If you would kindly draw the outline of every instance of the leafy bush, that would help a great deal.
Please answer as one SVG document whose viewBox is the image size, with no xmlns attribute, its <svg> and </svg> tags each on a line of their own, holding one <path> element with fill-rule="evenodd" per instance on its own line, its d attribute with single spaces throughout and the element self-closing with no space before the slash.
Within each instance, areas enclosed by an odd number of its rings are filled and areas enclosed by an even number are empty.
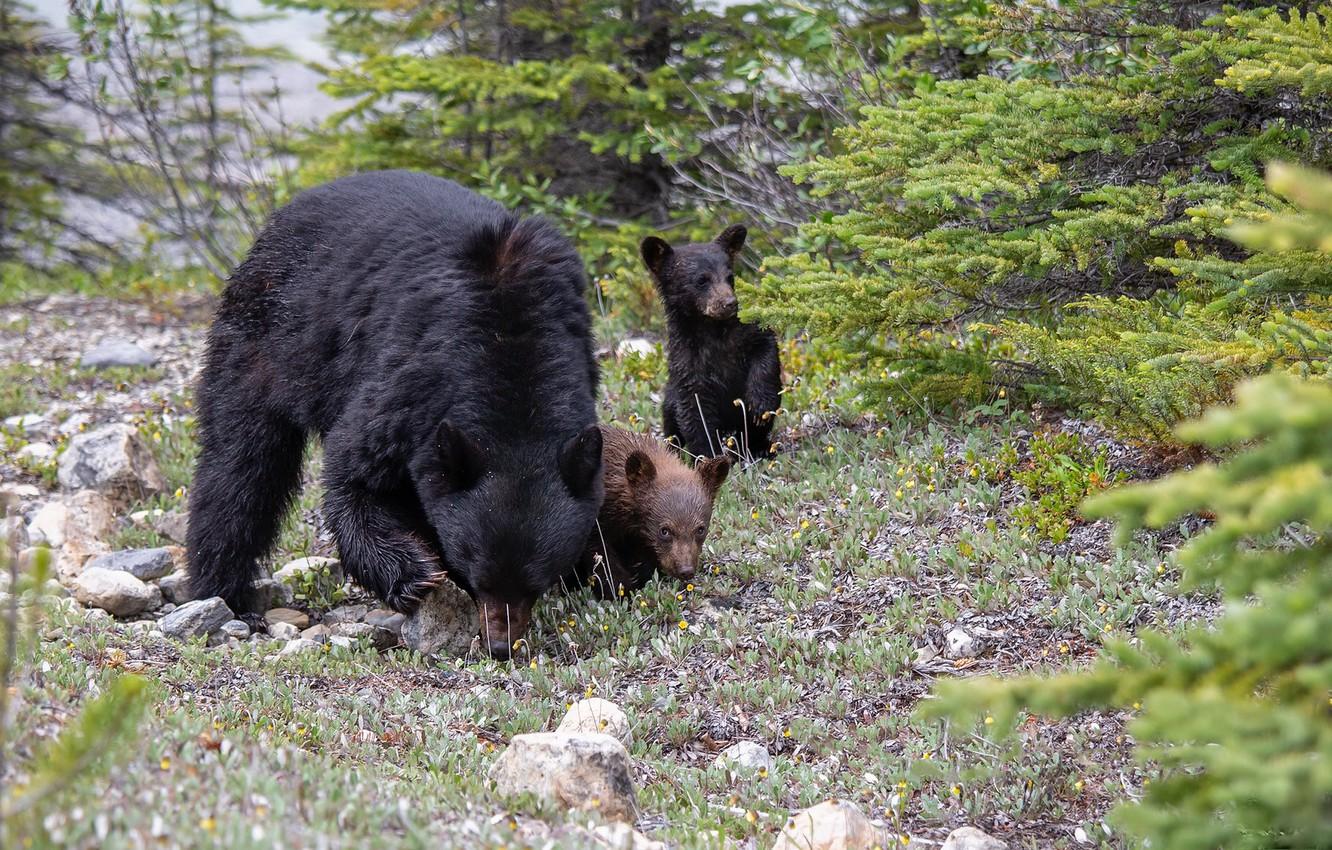
<svg viewBox="0 0 1332 850">
<path fill-rule="evenodd" d="M 1202 18 L 1203 4 L 1073 2 L 1057 4 L 992 4 L 978 18 L 959 18 L 939 33 L 942 43 L 971 45 L 972 65 L 912 79 L 915 87 L 893 104 L 865 107 L 861 121 L 838 131 L 843 150 L 785 170 L 839 212 L 814 217 L 801 228 L 801 240 L 830 247 L 766 260 L 763 284 L 748 294 L 753 316 L 782 327 L 828 336 L 859 358 L 871 402 L 890 395 L 978 400 L 997 382 L 1073 406 L 1127 431 L 1165 437 L 1172 423 L 1227 395 L 1235 380 L 1275 368 L 1320 370 L 1326 347 L 1308 348 L 1332 326 L 1332 269 L 1296 252 L 1241 254 L 1226 238 L 1232 224 L 1289 209 L 1280 193 L 1264 185 L 1260 171 L 1269 159 L 1328 163 L 1332 129 L 1332 6 L 1305 13 L 1267 5 Z M 935 52 L 903 61 L 927 62 Z"/>
<path fill-rule="evenodd" d="M 1026 533 L 1058 543 L 1065 539 L 1076 521 L 1078 506 L 1089 496 L 1125 479 L 1124 473 L 1111 473 L 1108 463 L 1108 448 L 1088 446 L 1078 434 L 1056 431 L 1035 434 L 1027 446 L 1027 460 L 1021 461 L 1015 444 L 1007 443 L 995 458 L 981 462 L 980 467 L 989 480 L 998 481 L 1010 476 L 1023 490 L 1023 497 L 1013 511 L 1013 519 Z"/>
</svg>

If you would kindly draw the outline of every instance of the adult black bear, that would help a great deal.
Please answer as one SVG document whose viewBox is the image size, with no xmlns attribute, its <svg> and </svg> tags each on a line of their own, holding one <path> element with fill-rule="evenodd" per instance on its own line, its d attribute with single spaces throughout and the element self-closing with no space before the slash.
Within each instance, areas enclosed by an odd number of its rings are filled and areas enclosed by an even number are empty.
<svg viewBox="0 0 1332 850">
<path fill-rule="evenodd" d="M 447 574 L 476 600 L 490 653 L 506 658 L 514 639 L 526 632 L 534 600 L 573 568 L 593 527 L 602 498 L 601 441 L 593 402 L 597 380 L 581 260 L 567 240 L 541 219 L 519 220 L 497 204 L 444 179 L 394 170 L 345 178 L 303 193 L 275 214 L 224 291 L 210 335 L 198 396 L 199 461 L 191 494 L 188 551 L 193 594 L 224 597 L 236 610 L 248 609 L 247 593 L 299 482 L 303 448 L 312 433 L 324 439 L 325 520 L 332 529 L 346 569 L 359 583 L 399 611 L 410 612 Z"/>
<path fill-rule="evenodd" d="M 658 237 L 646 237 L 641 246 L 642 256 L 655 281 L 665 307 L 668 329 L 668 379 L 663 402 L 663 433 L 692 454 L 707 457 L 734 454 L 743 460 L 771 454 L 772 419 L 780 404 L 781 370 L 775 334 L 764 327 L 739 321 L 734 285 L 733 263 L 747 236 L 746 228 L 737 225 L 726 228 L 713 242 L 687 244 L 675 249 Z"/>
</svg>

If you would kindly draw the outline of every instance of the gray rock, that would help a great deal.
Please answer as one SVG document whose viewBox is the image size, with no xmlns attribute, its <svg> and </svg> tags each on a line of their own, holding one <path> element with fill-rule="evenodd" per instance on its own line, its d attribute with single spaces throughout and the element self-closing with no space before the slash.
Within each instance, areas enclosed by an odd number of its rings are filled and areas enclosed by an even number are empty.
<svg viewBox="0 0 1332 850">
<path fill-rule="evenodd" d="M 629 756 L 623 745 L 612 736 L 598 733 L 539 733 L 517 735 L 489 771 L 497 790 L 504 795 L 530 794 L 565 809 L 594 810 L 607 819 L 632 823 L 638 817 Z"/>
<path fill-rule="evenodd" d="M 83 354 L 80 365 L 87 368 L 130 367 L 152 367 L 158 361 L 156 356 L 130 341 L 116 338 L 109 338 L 101 342 Z"/>
<path fill-rule="evenodd" d="M 57 478 L 62 488 L 71 490 L 92 489 L 125 501 L 160 493 L 165 489 L 165 481 L 154 459 L 134 428 L 125 424 L 112 424 L 73 437 L 59 461 Z"/>
<path fill-rule="evenodd" d="M 620 707 L 614 703 L 604 699 L 593 697 L 580 700 L 571 705 L 556 731 L 561 733 L 593 732 L 611 735 L 621 742 L 626 748 L 632 746 L 633 737 L 628 718 Z"/>
<path fill-rule="evenodd" d="M 31 541 L 27 526 L 24 522 L 22 517 L 17 514 L 5 517 L 0 513 L 0 542 L 6 550 L 15 549 L 21 550 L 31 546 Z"/>
<path fill-rule="evenodd" d="M 327 642 L 332 646 L 347 649 L 351 649 L 354 644 L 354 640 L 350 637 L 339 635 L 330 635 Z"/>
<path fill-rule="evenodd" d="M 322 624 L 318 624 L 305 629 L 301 633 L 302 638 L 320 643 L 327 643 L 331 633 L 329 627 Z"/>
<path fill-rule="evenodd" d="M 172 603 L 178 604 L 189 601 L 188 596 L 189 589 L 188 582 L 188 574 L 184 571 L 177 571 L 161 578 L 158 584 L 165 599 Z"/>
<path fill-rule="evenodd" d="M 249 626 L 244 621 L 237 619 L 233 619 L 228 621 L 221 626 L 219 633 L 229 638 L 234 638 L 240 640 L 244 640 L 248 638 L 251 631 Z"/>
<path fill-rule="evenodd" d="M 161 592 L 154 586 L 148 585 L 130 573 L 97 568 L 91 568 L 83 571 L 74 581 L 74 594 L 77 601 L 86 606 L 97 608 L 119 617 L 134 616 L 161 603 Z"/>
<path fill-rule="evenodd" d="M 290 607 L 295 602 L 293 591 L 288 585 L 271 578 L 261 578 L 252 582 L 255 604 L 259 610 L 265 610 Z"/>
<path fill-rule="evenodd" d="M 369 606 L 362 604 L 352 604 L 331 609 L 323 615 L 322 621 L 329 626 L 342 623 L 355 623 L 363 621 L 369 610 Z"/>
<path fill-rule="evenodd" d="M 405 615 L 389 609 L 376 609 L 367 613 L 364 619 L 366 623 L 392 632 L 395 636 L 400 634 L 405 620 Z"/>
<path fill-rule="evenodd" d="M 221 597 L 212 597 L 184 603 L 159 621 L 159 628 L 168 636 L 182 640 L 208 635 L 218 630 L 226 623 L 236 617 Z"/>
<path fill-rule="evenodd" d="M 474 603 L 467 594 L 450 581 L 446 580 L 423 600 L 416 612 L 404 620 L 400 637 L 406 646 L 425 655 L 439 654 L 459 656 L 466 654 L 479 630 L 479 621 Z"/>
<path fill-rule="evenodd" d="M 977 828 L 968 826 L 959 828 L 950 832 L 940 850 L 1008 850 L 1007 843 L 988 834 Z"/>
<path fill-rule="evenodd" d="M 188 523 L 188 510 L 171 510 L 152 518 L 152 527 L 159 534 L 177 544 L 185 545 L 187 541 Z"/>
<path fill-rule="evenodd" d="M 161 578 L 170 574 L 174 569 L 174 562 L 170 551 L 163 547 L 159 548 L 117 551 L 95 557 L 84 568 L 100 568 L 127 572 L 142 580 Z"/>
<path fill-rule="evenodd" d="M 773 759 L 764 746 L 751 741 L 739 741 L 722 750 L 715 761 L 715 765 L 739 773 L 751 775 L 763 771 L 770 771 L 773 766 Z"/>
</svg>

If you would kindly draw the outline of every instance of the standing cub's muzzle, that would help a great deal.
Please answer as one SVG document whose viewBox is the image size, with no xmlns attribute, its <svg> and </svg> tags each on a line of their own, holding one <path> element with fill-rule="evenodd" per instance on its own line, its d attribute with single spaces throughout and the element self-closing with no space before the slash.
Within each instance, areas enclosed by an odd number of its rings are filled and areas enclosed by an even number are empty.
<svg viewBox="0 0 1332 850">
<path fill-rule="evenodd" d="M 733 291 L 724 284 L 719 284 L 710 288 L 703 310 L 704 315 L 715 320 L 722 320 L 734 318 L 738 315 L 738 301 Z"/>
<path fill-rule="evenodd" d="M 482 642 L 493 659 L 508 660 L 514 651 L 514 644 L 525 635 L 530 625 L 534 601 L 506 601 L 479 596 L 476 601 Z"/>
</svg>

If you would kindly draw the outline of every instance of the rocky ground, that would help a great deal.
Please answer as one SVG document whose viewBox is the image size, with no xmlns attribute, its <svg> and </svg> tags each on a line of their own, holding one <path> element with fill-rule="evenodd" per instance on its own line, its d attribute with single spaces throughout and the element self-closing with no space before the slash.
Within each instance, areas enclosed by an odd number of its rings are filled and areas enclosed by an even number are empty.
<svg viewBox="0 0 1332 850">
<path fill-rule="evenodd" d="M 127 670 L 155 682 L 145 746 L 43 826 L 69 846 L 198 846 L 472 846 L 862 848 L 902 845 L 970 848 L 1121 845 L 1102 817 L 1113 803 L 1131 798 L 1148 774 L 1130 759 L 1129 710 L 1060 721 L 1029 717 L 1006 744 L 912 714 L 938 677 L 1023 673 L 1078 665 L 1094 657 L 1105 636 L 1172 628 L 1213 614 L 1212 601 L 1177 594 L 1169 554 L 1184 529 L 1115 551 L 1106 524 L 1077 523 L 1059 544 L 1034 538 L 1010 518 L 1023 493 L 1003 477 L 978 476 L 979 461 L 1011 445 L 1021 458 L 1037 424 L 1019 417 L 965 428 L 921 416 L 887 423 L 849 413 L 854 389 L 796 348 L 787 353 L 795 380 L 778 460 L 754 465 L 728 482 L 714 520 L 712 575 L 687 588 L 655 584 L 620 605 L 569 593 L 547 600 L 515 661 L 500 665 L 479 656 L 473 613 L 464 595 L 443 593 L 409 622 L 347 583 L 318 524 L 317 454 L 261 590 L 267 614 L 249 624 L 219 600 L 186 599 L 181 571 L 192 442 L 189 388 L 205 338 L 207 298 L 178 298 L 169 311 L 108 299 L 56 296 L 0 307 L 1 498 L 10 544 L 26 569 L 50 556 L 52 609 L 21 690 L 4 781 L 23 781 L 25 764 L 64 726 L 86 695 Z M 604 416 L 633 428 L 654 420 L 663 367 L 658 344 L 637 340 L 606 346 Z M 1145 456 L 1080 422 L 1054 423 L 1110 450 L 1114 468 L 1140 474 L 1153 468 Z M 127 805 L 148 798 L 169 809 Z"/>
</svg>

